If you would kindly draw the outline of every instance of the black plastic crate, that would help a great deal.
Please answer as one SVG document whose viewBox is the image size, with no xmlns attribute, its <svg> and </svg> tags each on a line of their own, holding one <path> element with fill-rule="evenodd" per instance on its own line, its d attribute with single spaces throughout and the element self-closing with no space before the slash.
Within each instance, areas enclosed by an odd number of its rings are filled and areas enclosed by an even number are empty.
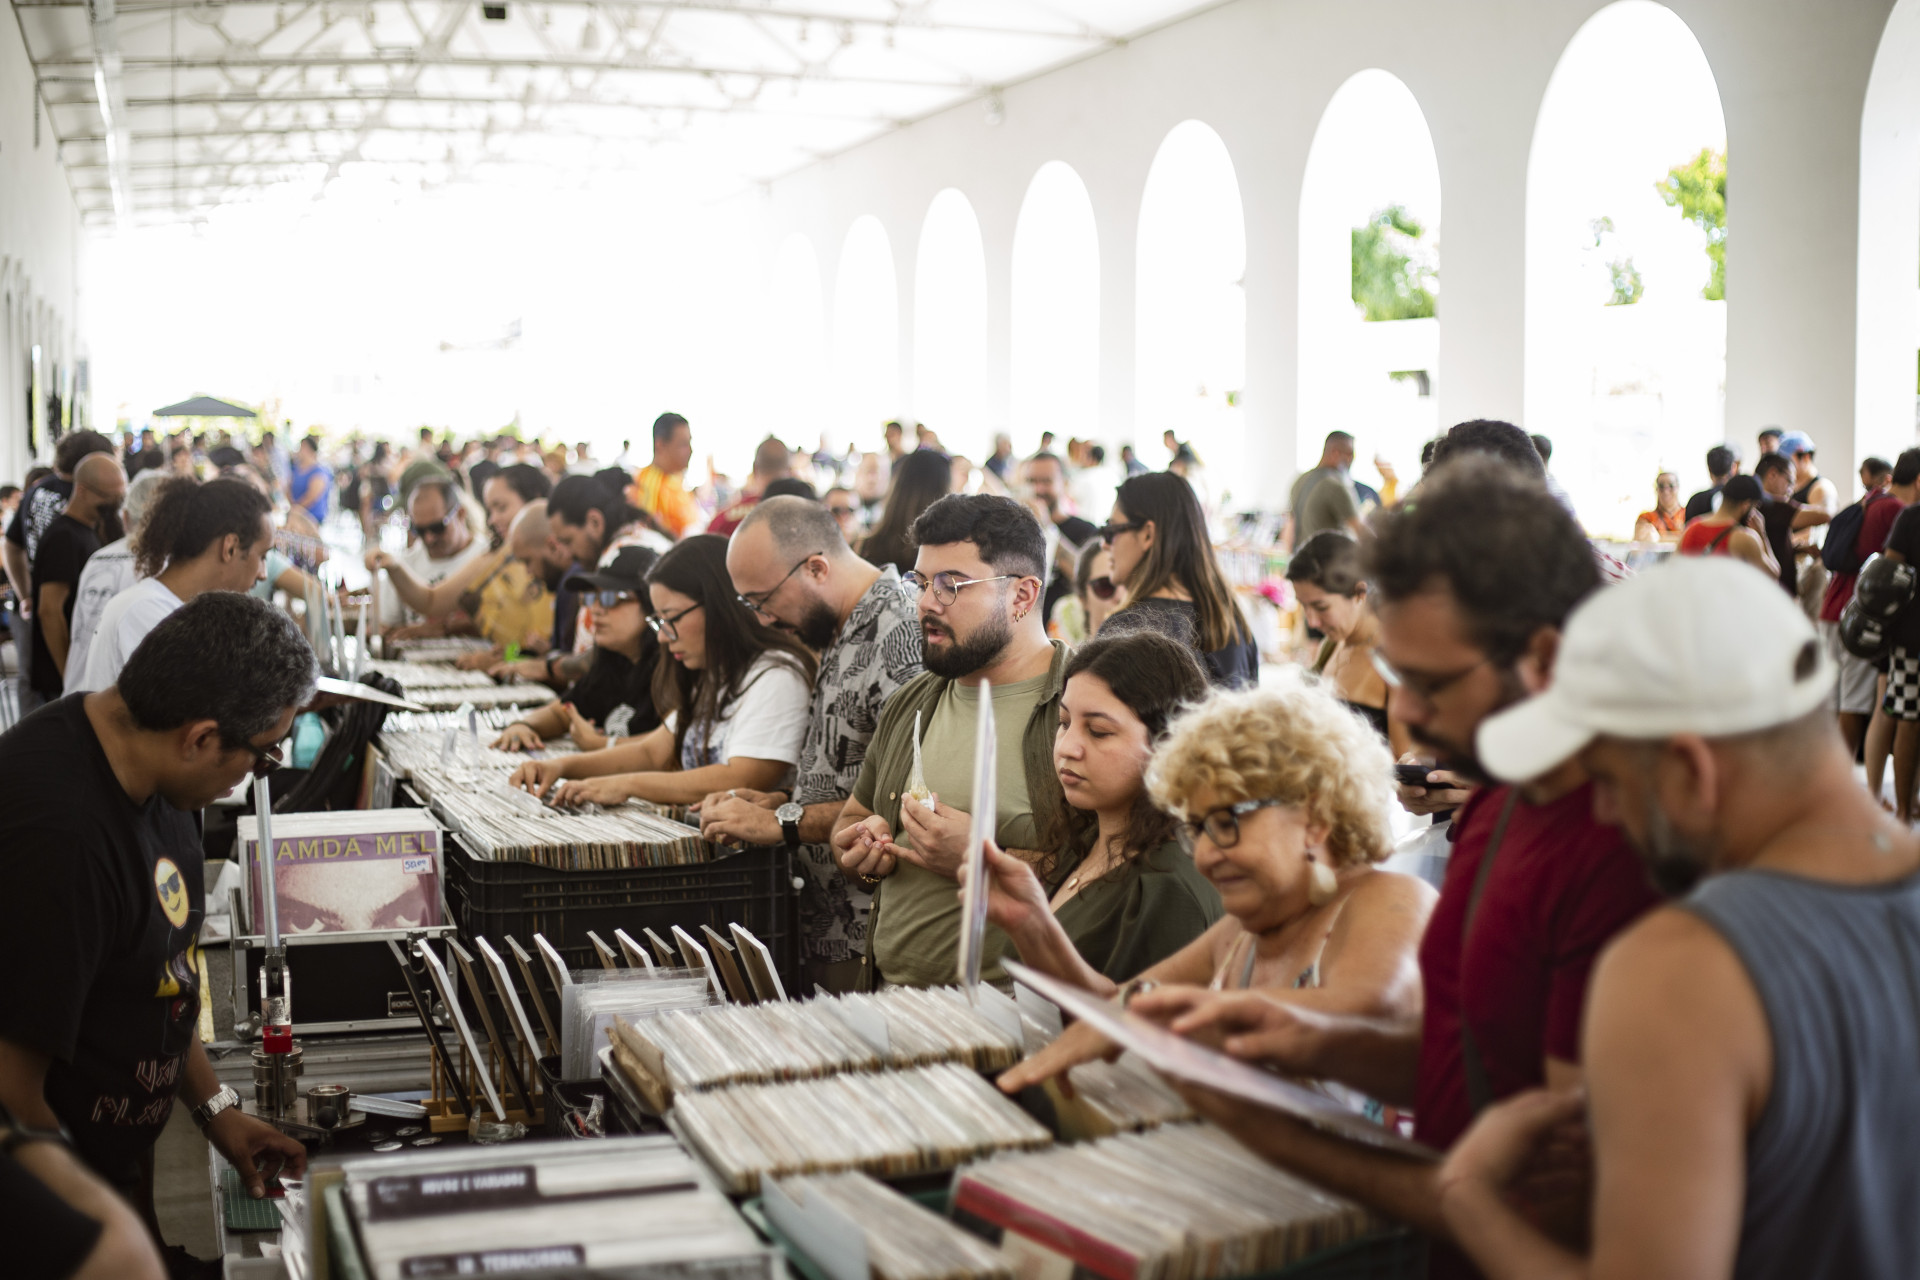
<svg viewBox="0 0 1920 1280">
<path fill-rule="evenodd" d="M 614 870 L 557 870 L 529 862 L 474 860 L 451 833 L 445 843 L 444 878 L 446 905 L 464 943 L 483 936 L 499 950 L 509 934 L 532 952 L 531 934 L 541 933 L 560 953 L 570 968 L 596 968 L 600 961 L 587 935 L 590 930 L 614 947 L 614 930 L 623 929 L 644 946 L 643 928 L 650 928 L 672 943 L 671 928 L 677 924 L 706 945 L 700 926 L 708 925 L 730 941 L 728 925 L 737 922 L 767 945 L 786 990 L 798 991 L 797 896 L 791 853 L 783 847 L 746 850 L 700 864 Z"/>
</svg>

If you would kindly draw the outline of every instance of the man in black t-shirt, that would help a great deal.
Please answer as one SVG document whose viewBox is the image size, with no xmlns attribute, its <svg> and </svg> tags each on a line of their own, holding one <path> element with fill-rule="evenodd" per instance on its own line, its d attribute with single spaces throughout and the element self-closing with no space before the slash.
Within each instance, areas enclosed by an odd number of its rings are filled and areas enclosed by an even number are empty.
<svg viewBox="0 0 1920 1280">
<path fill-rule="evenodd" d="M 23 623 L 32 612 L 31 566 L 41 535 L 56 516 L 63 511 L 71 495 L 73 471 L 81 459 L 95 452 L 113 453 L 111 440 L 96 431 L 71 432 L 56 446 L 52 474 L 29 486 L 0 539 L 0 559 L 20 601 Z M 35 705 L 31 693 L 31 643 L 27 642 L 27 631 L 23 628 L 17 638 L 16 650 L 19 663 L 19 688 L 23 696 L 22 707 Z"/>
<path fill-rule="evenodd" d="M 1711 482 L 1711 486 L 1690 496 L 1685 506 L 1684 517 L 1687 523 L 1718 510 L 1721 491 L 1729 479 L 1740 471 L 1740 455 L 1732 445 L 1721 445 L 1707 450 L 1706 464 Z"/>
<path fill-rule="evenodd" d="M 301 1144 L 242 1111 L 218 1080 L 196 1033 L 200 992 L 195 939 L 204 914 L 202 846 L 196 812 L 258 770 L 272 768 L 297 710 L 311 700 L 318 668 L 304 636 L 290 618 L 249 595 L 211 591 L 194 598 L 157 626 L 133 653 L 114 687 L 50 703 L 0 737 L 0 875 L 18 908 L 0 935 L 0 970 L 14 976 L 0 1005 L 0 1104 L 23 1125 L 66 1130 L 77 1155 L 99 1176 L 131 1196 L 152 1225 L 151 1205 L 139 1198 L 140 1168 L 179 1098 L 256 1197 L 265 1194 L 259 1163 L 305 1167 Z"/>
<path fill-rule="evenodd" d="M 1096 537 L 1098 530 L 1091 522 L 1075 515 L 1064 514 L 1060 508 L 1065 496 L 1066 482 L 1064 466 L 1059 457 L 1049 452 L 1040 452 L 1028 458 L 1021 468 L 1021 477 L 1026 489 L 1027 504 L 1037 517 L 1053 525 L 1059 531 L 1060 541 L 1042 604 L 1042 618 L 1051 618 L 1054 605 L 1062 597 L 1073 592 L 1073 571 L 1079 549 Z"/>
<path fill-rule="evenodd" d="M 1913 814 L 1916 773 L 1920 771 L 1920 603 L 1909 602 L 1893 620 L 1889 629 L 1892 644 L 1882 709 L 1896 725 L 1892 755 L 1897 815 L 1905 823 Z M 1889 559 L 1920 567 L 1920 502 L 1902 509 L 1890 529 L 1882 553 Z M 1920 473 L 1920 448 L 1902 452 L 1895 468 L 1899 479 L 1902 465 Z"/>
<path fill-rule="evenodd" d="M 1788 594 L 1798 597 L 1798 573 L 1793 536 L 1795 532 L 1829 522 L 1832 514 L 1821 508 L 1808 506 L 1792 497 L 1793 468 L 1790 460 L 1780 453 L 1766 453 L 1757 461 L 1753 474 L 1759 481 L 1766 496 L 1759 509 L 1763 520 L 1769 545 L 1779 566 L 1779 581 Z"/>
<path fill-rule="evenodd" d="M 116 511 L 125 497 L 127 480 L 116 459 L 109 452 L 85 457 L 75 470 L 73 490 L 64 512 L 54 517 L 40 537 L 33 561 L 32 663 L 28 698 L 22 698 L 23 712 L 61 695 L 66 677 L 71 640 L 71 623 L 80 575 L 91 556 L 103 545 L 103 533 L 113 526 L 112 538 L 118 538 Z"/>
</svg>

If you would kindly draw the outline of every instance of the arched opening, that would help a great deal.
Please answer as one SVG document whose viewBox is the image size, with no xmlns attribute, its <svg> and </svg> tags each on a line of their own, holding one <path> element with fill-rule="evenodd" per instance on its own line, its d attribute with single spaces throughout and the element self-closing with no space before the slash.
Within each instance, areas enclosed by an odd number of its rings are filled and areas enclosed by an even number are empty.
<svg viewBox="0 0 1920 1280">
<path fill-rule="evenodd" d="M 1051 429 L 1062 439 L 1094 436 L 1099 420 L 1099 333 L 1100 277 L 1098 235 L 1091 199 L 1077 172 L 1062 161 L 1044 163 L 1029 184 L 1017 219 L 1011 254 L 1010 431 L 1021 454 L 1037 445 L 1040 432 Z"/>
<path fill-rule="evenodd" d="M 1677 470 L 1683 494 L 1706 485 L 1704 451 L 1726 439 L 1724 274 L 1726 127 L 1716 83 L 1698 40 L 1676 13 L 1650 0 L 1623 0 L 1597 12 L 1575 34 L 1555 67 L 1540 108 L 1528 163 L 1525 409 L 1527 429 L 1554 439 L 1553 471 L 1571 495 L 1583 523 L 1594 533 L 1629 537 L 1636 514 L 1652 505 L 1657 472 Z M 1756 448 L 1749 438 L 1739 443 L 1750 460 Z"/>
<path fill-rule="evenodd" d="M 880 424 L 899 413 L 899 321 L 897 284 L 891 249 L 886 233 L 876 216 L 862 215 L 851 224 L 842 247 L 834 288 L 832 338 L 832 390 L 829 400 L 836 412 L 835 429 L 859 440 L 877 435 Z"/>
<path fill-rule="evenodd" d="M 981 462 L 991 453 L 991 425 L 985 419 L 983 386 L 986 374 L 986 281 L 984 252 L 979 224 L 971 204 L 959 190 L 950 188 L 939 192 L 931 203 L 922 228 L 915 264 L 913 412 L 917 420 L 928 424 L 948 450 Z"/>
<path fill-rule="evenodd" d="M 1315 466 L 1327 432 L 1341 429 L 1357 437 L 1356 480 L 1381 483 L 1373 459 L 1385 460 L 1401 477 L 1417 477 L 1421 446 L 1438 431 L 1440 177 L 1431 135 L 1418 102 L 1404 83 L 1386 71 L 1370 68 L 1351 77 L 1332 95 L 1315 133 L 1303 176 L 1299 220 L 1298 467 Z"/>
<path fill-rule="evenodd" d="M 798 437 L 788 443 L 811 445 L 823 429 L 829 429 L 826 308 L 819 264 L 812 242 L 806 235 L 796 232 L 786 237 L 776 252 L 769 282 L 763 350 L 766 376 L 760 383 L 766 393 L 757 409 L 765 423 L 789 423 Z"/>
<path fill-rule="evenodd" d="M 1920 204 L 1920 0 L 1899 0 L 1888 19 L 1869 79 L 1862 114 L 1860 213 L 1857 286 L 1855 459 L 1876 453 L 1890 459 L 1912 444 L 1920 430 Z"/>
<path fill-rule="evenodd" d="M 1234 487 L 1250 493 L 1255 485 L 1232 483 L 1232 472 L 1245 456 L 1244 430 L 1238 406 L 1246 365 L 1244 274 L 1246 254 L 1244 213 L 1233 164 L 1222 138 L 1206 124 L 1191 119 L 1173 128 L 1161 145 L 1149 171 L 1142 197 L 1136 252 L 1136 448 L 1146 462 L 1169 460 L 1161 440 L 1166 430 L 1194 447 L 1208 473 L 1202 496 L 1225 503 Z"/>
</svg>

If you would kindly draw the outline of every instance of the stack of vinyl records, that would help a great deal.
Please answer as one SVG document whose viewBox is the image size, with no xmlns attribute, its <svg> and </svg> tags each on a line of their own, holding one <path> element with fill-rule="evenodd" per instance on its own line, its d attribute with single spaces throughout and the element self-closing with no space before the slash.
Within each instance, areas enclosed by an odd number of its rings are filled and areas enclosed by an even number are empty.
<svg viewBox="0 0 1920 1280">
<path fill-rule="evenodd" d="M 629 1029 L 638 1043 L 615 1059 L 642 1093 L 662 1098 L 673 1093 L 747 1083 L 762 1083 L 939 1063 L 955 1063 L 994 1073 L 1016 1063 L 1022 1052 L 1020 1040 L 969 1003 L 961 989 L 953 988 L 893 988 L 883 992 L 820 996 L 806 1001 L 722 1006 L 664 1015 Z"/>
<path fill-rule="evenodd" d="M 413 712 L 394 710 L 384 720 L 382 738 L 393 734 L 422 733 L 442 734 L 449 729 L 468 729 L 469 723 L 467 715 L 448 710 Z M 476 708 L 473 714 L 479 728 L 494 735 L 522 716 L 517 708 Z M 563 739 L 548 744 L 545 749 L 550 753 L 563 745 L 572 746 Z"/>
<path fill-rule="evenodd" d="M 658 1135 L 587 1142 L 460 1147 L 351 1160 L 343 1164 L 346 1210 L 367 1274 L 378 1280 L 516 1271 L 574 1275 L 698 1277 L 702 1280 L 782 1280 L 785 1270 L 676 1141 Z"/>
<path fill-rule="evenodd" d="M 955 1219 L 994 1238 L 1021 1237 L 1021 1251 L 1043 1272 L 1042 1259 L 1103 1280 L 1221 1280 L 1279 1269 L 1377 1230 L 1384 1224 L 1361 1206 L 1321 1190 L 1266 1163 L 1211 1125 L 1175 1125 L 1042 1152 L 997 1157 L 963 1169 L 953 1181 L 952 1213 Z"/>
<path fill-rule="evenodd" d="M 961 1065 L 945 1064 L 888 1072 L 840 1075 L 774 1084 L 739 1085 L 677 1095 L 670 1121 L 736 1194 L 752 1194 L 765 1176 L 858 1170 L 886 1178 L 941 1172 L 991 1152 L 1042 1147 L 1051 1144 L 1051 1134 L 975 1071 Z"/>
<path fill-rule="evenodd" d="M 486 686 L 434 687 L 407 688 L 405 694 L 409 700 L 433 710 L 452 710 L 469 704 L 477 709 L 510 707 L 519 708 L 543 705 L 557 700 L 558 695 L 545 685 L 530 683 L 493 684 L 489 681 Z M 478 673 L 455 673 L 465 675 Z"/>
<path fill-rule="evenodd" d="M 367 670 L 386 676 L 398 682 L 410 693 L 417 689 L 436 688 L 488 688 L 496 685 L 494 679 L 485 672 L 460 670 L 446 664 L 428 664 L 409 661 L 374 660 L 366 664 Z"/>
<path fill-rule="evenodd" d="M 653 812 L 651 807 L 633 802 L 610 808 L 589 806 L 576 810 L 558 809 L 506 785 L 505 780 L 422 768 L 413 772 L 413 784 L 445 824 L 457 834 L 462 848 L 475 859 L 495 861 L 520 860 L 562 870 L 608 870 L 701 863 L 712 859 L 715 848 L 700 836 L 699 829 Z"/>
<path fill-rule="evenodd" d="M 704 973 L 691 970 L 626 970 L 578 971 L 560 991 L 562 1076 L 574 1081 L 596 1075 L 595 1057 L 600 1049 L 606 1047 L 616 1016 L 632 1024 L 646 1025 L 652 1020 L 712 1004 L 711 983 Z"/>
<path fill-rule="evenodd" d="M 769 1180 L 769 1202 L 777 1191 L 802 1215 L 827 1211 L 858 1228 L 864 1238 L 869 1273 L 873 1280 L 1013 1280 L 1012 1262 L 1002 1252 L 892 1188 L 862 1173 L 842 1173 Z"/>
<path fill-rule="evenodd" d="M 384 651 L 392 658 L 420 664 L 454 664 L 461 658 L 471 654 L 491 652 L 492 645 L 487 640 L 476 637 L 425 637 L 405 640 L 387 640 Z"/>
<path fill-rule="evenodd" d="M 1075 1065 L 1066 1073 L 1074 1091 L 1072 1099 L 1055 1099 L 1063 1126 L 1068 1128 L 1070 1110 L 1073 1136 L 1099 1136 L 1151 1128 L 1195 1118 L 1190 1106 L 1156 1073 L 1133 1055 L 1124 1055 L 1116 1061 L 1096 1060 Z"/>
<path fill-rule="evenodd" d="M 388 728 L 380 736 L 380 749 L 397 778 L 411 778 L 423 770 L 441 770 L 443 775 L 456 771 L 471 784 L 477 782 L 504 787 L 515 770 L 530 760 L 577 753 L 572 741 L 559 738 L 536 754 L 498 750 L 487 745 L 497 734 L 497 730 L 482 724 L 479 743 L 475 742 L 464 717 L 442 712 L 450 723 L 442 731 L 422 730 L 398 732 Z M 451 751 L 446 741 L 449 733 L 456 734 Z"/>
</svg>

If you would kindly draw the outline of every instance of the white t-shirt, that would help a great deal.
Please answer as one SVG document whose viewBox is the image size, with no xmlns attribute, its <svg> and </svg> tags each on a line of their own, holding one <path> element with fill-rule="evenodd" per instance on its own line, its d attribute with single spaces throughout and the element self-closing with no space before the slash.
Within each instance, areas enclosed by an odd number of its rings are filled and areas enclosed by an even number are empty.
<svg viewBox="0 0 1920 1280">
<path fill-rule="evenodd" d="M 151 631 L 185 603 L 156 577 L 140 581 L 108 602 L 78 680 L 69 677 L 64 692 L 95 692 L 113 685 L 129 657 Z"/>
<path fill-rule="evenodd" d="M 740 696 L 722 708 L 720 716 L 702 744 L 690 731 L 681 764 L 685 769 L 740 758 L 773 760 L 792 764 L 798 762 L 808 720 L 810 688 L 806 678 L 787 660 L 765 652 L 749 667 Z M 666 717 L 668 732 L 677 730 L 677 712 Z"/>
<path fill-rule="evenodd" d="M 76 587 L 74 608 L 70 626 L 69 673 L 84 673 L 90 648 L 105 609 L 111 600 L 135 584 L 137 577 L 129 538 L 124 537 L 101 548 L 87 562 Z"/>
<path fill-rule="evenodd" d="M 396 557 L 408 573 L 424 585 L 433 586 L 454 574 L 473 560 L 488 554 L 489 548 L 481 538 L 471 538 L 466 548 L 448 559 L 435 559 L 430 556 L 423 541 L 417 539 Z M 419 623 L 422 616 L 405 606 L 389 581 L 383 585 L 379 593 L 379 626 L 388 627 Z"/>
</svg>

